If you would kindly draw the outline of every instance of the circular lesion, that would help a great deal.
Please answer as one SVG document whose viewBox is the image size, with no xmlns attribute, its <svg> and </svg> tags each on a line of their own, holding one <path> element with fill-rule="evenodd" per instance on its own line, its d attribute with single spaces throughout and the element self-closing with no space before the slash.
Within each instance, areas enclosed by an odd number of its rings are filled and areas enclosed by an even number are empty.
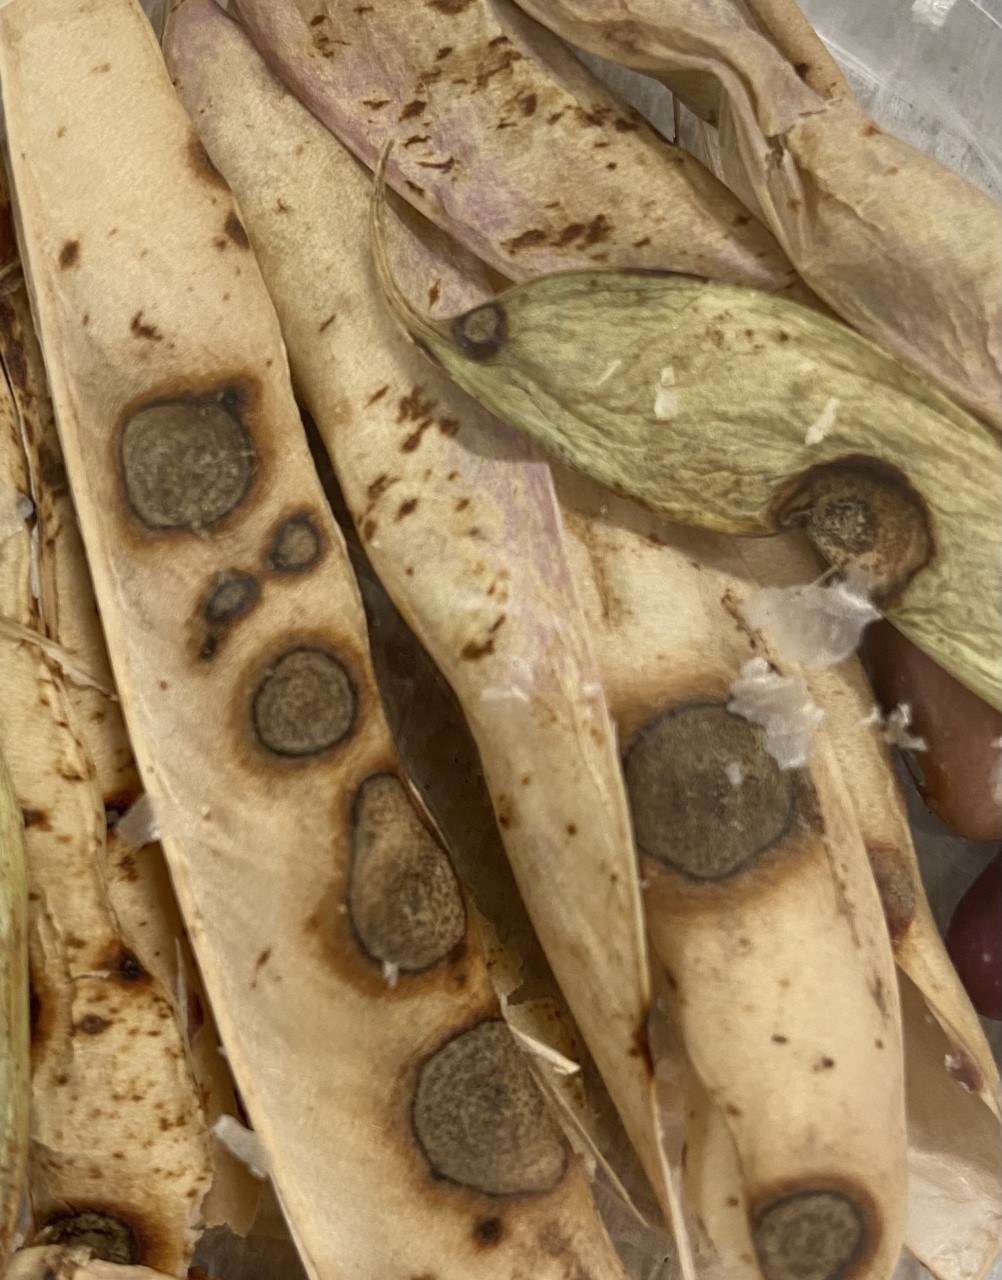
<svg viewBox="0 0 1002 1280">
<path fill-rule="evenodd" d="M 641 727 L 625 754 L 624 773 L 637 846 L 641 852 L 695 880 L 714 881 L 729 877 L 777 844 L 790 829 L 799 804 L 796 774 L 782 769 L 766 749 L 763 729 L 730 712 L 721 701 L 681 704 L 664 710 Z"/>
<path fill-rule="evenodd" d="M 752 1235 L 764 1280 L 842 1280 L 863 1252 L 867 1233 L 865 1216 L 845 1192 L 825 1189 L 808 1189 L 787 1195 L 770 1202 L 756 1214 Z"/>
<path fill-rule="evenodd" d="M 269 663 L 258 679 L 252 696 L 251 711 L 255 735 L 263 746 L 277 755 L 287 757 L 309 757 L 332 749 L 350 733 L 354 722 L 357 700 L 352 680 L 339 658 L 327 649 L 303 645 L 287 651 Z"/>
<path fill-rule="evenodd" d="M 316 523 L 310 513 L 300 512 L 289 517 L 280 524 L 274 534 L 267 553 L 268 564 L 275 572 L 283 573 L 303 572 L 310 568 L 319 560 L 321 549 L 321 537 Z"/>
<path fill-rule="evenodd" d="M 39 1231 L 34 1242 L 38 1245 L 69 1245 L 90 1249 L 94 1258 L 111 1263 L 134 1266 L 139 1260 L 139 1250 L 135 1233 L 127 1223 L 106 1213 L 93 1210 L 84 1210 L 51 1217 Z"/>
<path fill-rule="evenodd" d="M 526 1062 L 503 1019 L 486 1019 L 447 1041 L 421 1065 L 415 1089 L 412 1118 L 415 1134 L 435 1175 L 489 1195 L 539 1193 L 551 1189 L 562 1178 L 567 1162 L 567 1147 Z"/>
<path fill-rule="evenodd" d="M 367 778 L 358 790 L 353 811 L 352 858 L 348 884 L 348 907 L 353 928 L 365 951 L 374 959 L 407 972 L 418 972 L 445 959 L 466 935 L 466 912 L 458 880 L 444 849 L 421 822 L 399 779 L 387 773 Z"/>
<path fill-rule="evenodd" d="M 453 336 L 458 345 L 469 355 L 475 358 L 485 358 L 497 353 L 507 339 L 507 315 L 502 305 L 496 301 L 479 306 L 456 318 L 452 325 Z"/>
<path fill-rule="evenodd" d="M 226 626 L 251 610 L 260 596 L 259 583 L 254 575 L 242 571 L 230 570 L 216 576 L 205 595 L 201 609 L 204 620 L 212 626 Z"/>
<path fill-rule="evenodd" d="M 239 397 L 226 391 L 215 395 L 183 396 L 157 401 L 139 408 L 126 419 L 120 434 L 120 464 L 127 501 L 135 516 L 150 530 L 201 529 L 211 526 L 233 511 L 246 498 L 255 473 L 255 453 L 250 434 L 240 418 Z"/>
<path fill-rule="evenodd" d="M 875 601 L 886 606 L 898 597 L 918 571 L 932 559 L 935 549 L 929 512 L 923 499 L 900 470 L 878 459 L 859 454 L 809 469 L 787 486 L 774 506 L 778 528 L 802 527 L 824 559 L 843 575 L 855 572 L 863 576 Z"/>
</svg>

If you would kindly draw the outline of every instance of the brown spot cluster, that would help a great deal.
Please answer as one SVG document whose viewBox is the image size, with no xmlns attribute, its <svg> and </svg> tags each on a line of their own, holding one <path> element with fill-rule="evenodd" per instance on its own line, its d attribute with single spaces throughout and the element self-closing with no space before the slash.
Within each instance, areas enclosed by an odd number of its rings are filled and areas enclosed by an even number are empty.
<svg viewBox="0 0 1002 1280">
<path fill-rule="evenodd" d="M 863 455 L 851 455 L 813 468 L 801 474 L 779 495 L 773 509 L 778 528 L 802 526 L 822 556 L 839 572 L 860 571 L 871 581 L 873 598 L 883 607 L 897 599 L 914 576 L 932 559 L 935 549 L 930 519 L 925 502 L 901 470 L 881 460 Z"/>
<path fill-rule="evenodd" d="M 193 532 L 213 525 L 239 506 L 249 491 L 255 473 L 255 454 L 250 435 L 241 418 L 239 398 L 231 389 L 215 395 L 181 396 L 146 404 L 129 416 L 122 427 L 119 444 L 121 474 L 129 507 L 140 522 L 152 531 L 187 529 Z"/>
<path fill-rule="evenodd" d="M 466 936 L 466 911 L 457 878 L 445 851 L 419 819 L 399 779 L 389 773 L 369 777 L 357 791 L 352 818 L 352 853 L 347 892 L 349 913 L 354 933 L 365 951 L 373 960 L 392 965 L 404 972 L 419 972 L 447 958 Z"/>
<path fill-rule="evenodd" d="M 842 1280 L 862 1254 L 867 1234 L 865 1218 L 857 1205 L 844 1192 L 824 1189 L 798 1191 L 772 1201 L 756 1214 L 752 1235 L 764 1280 Z"/>
<path fill-rule="evenodd" d="M 503 247 L 512 254 L 546 244 L 558 248 L 573 247 L 577 249 L 586 248 L 606 241 L 612 233 L 613 225 L 605 214 L 597 214 L 587 222 L 572 222 L 559 229 L 531 228 L 503 242 Z"/>
<path fill-rule="evenodd" d="M 251 703 L 253 728 L 260 744 L 275 755 L 291 758 L 313 757 L 332 749 L 348 735 L 354 724 L 357 698 L 351 678 L 337 656 L 325 648 L 303 645 L 287 651 L 270 663 L 257 679 Z"/>
<path fill-rule="evenodd" d="M 625 754 L 624 771 L 637 845 L 641 852 L 694 880 L 717 881 L 737 873 L 781 841 L 793 823 L 798 803 L 798 784 L 792 772 L 782 770 L 765 748 L 762 728 L 730 713 L 722 702 L 696 702 L 670 707 L 646 723 L 636 735 Z M 727 766 L 738 764 L 742 780 L 738 787 L 731 783 Z"/>
<path fill-rule="evenodd" d="M 491 1196 L 545 1192 L 561 1181 L 567 1162 L 567 1148 L 525 1061 L 503 1019 L 490 1018 L 473 1025 L 448 1040 L 421 1064 L 415 1088 L 412 1115 L 413 1130 L 434 1175 Z"/>
</svg>

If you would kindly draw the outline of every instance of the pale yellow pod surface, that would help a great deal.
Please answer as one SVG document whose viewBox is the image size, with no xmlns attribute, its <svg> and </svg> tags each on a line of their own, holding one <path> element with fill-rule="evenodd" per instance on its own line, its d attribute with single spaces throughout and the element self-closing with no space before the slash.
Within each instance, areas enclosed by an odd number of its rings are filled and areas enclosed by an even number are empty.
<svg viewBox="0 0 1002 1280">
<path fill-rule="evenodd" d="M 61 435 L 122 704 L 187 924 L 232 1066 L 307 1270 L 314 1277 L 508 1276 L 518 1267 L 544 1278 L 578 1266 L 611 1278 L 621 1273 L 591 1205 L 588 1187 L 499 1016 L 486 966 L 448 856 L 411 801 L 380 709 L 356 584 L 312 464 L 293 399 L 279 330 L 237 209 L 178 103 L 143 12 L 128 0 L 92 0 L 70 14 L 56 0 L 19 4 L 0 10 L 0 68 L 26 262 Z"/>
</svg>

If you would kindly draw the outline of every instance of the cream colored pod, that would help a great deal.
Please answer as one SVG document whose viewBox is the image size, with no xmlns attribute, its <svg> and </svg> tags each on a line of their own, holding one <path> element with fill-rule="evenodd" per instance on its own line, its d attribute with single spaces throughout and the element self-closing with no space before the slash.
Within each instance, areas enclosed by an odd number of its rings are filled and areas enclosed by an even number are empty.
<svg viewBox="0 0 1002 1280">
<path fill-rule="evenodd" d="M 356 585 L 308 452 L 292 395 L 278 326 L 236 208 L 179 106 L 143 12 L 128 0 L 90 0 L 79 8 L 15 1 L 0 11 L 0 71 L 25 264 L 66 462 L 123 709 L 184 916 L 231 1065 L 307 1271 L 313 1278 L 508 1277 L 519 1270 L 553 1279 L 576 1267 L 610 1279 L 622 1274 L 594 1211 L 587 1185 L 500 1015 L 481 949 L 448 856 L 409 791 L 382 717 Z"/>
</svg>

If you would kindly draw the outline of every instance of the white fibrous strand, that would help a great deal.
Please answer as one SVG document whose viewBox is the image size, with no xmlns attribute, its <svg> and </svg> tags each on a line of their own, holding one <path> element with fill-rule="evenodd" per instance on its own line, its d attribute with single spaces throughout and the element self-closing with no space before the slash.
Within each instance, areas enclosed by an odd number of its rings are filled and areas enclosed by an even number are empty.
<svg viewBox="0 0 1002 1280">
<path fill-rule="evenodd" d="M 782 769 L 801 769 L 808 761 L 815 729 L 823 717 L 823 713 L 814 703 L 803 679 L 798 676 L 783 676 L 773 670 L 765 659 L 756 657 L 743 664 L 740 676 L 730 687 L 731 698 L 727 710 L 765 728 L 765 747 Z"/>
</svg>

